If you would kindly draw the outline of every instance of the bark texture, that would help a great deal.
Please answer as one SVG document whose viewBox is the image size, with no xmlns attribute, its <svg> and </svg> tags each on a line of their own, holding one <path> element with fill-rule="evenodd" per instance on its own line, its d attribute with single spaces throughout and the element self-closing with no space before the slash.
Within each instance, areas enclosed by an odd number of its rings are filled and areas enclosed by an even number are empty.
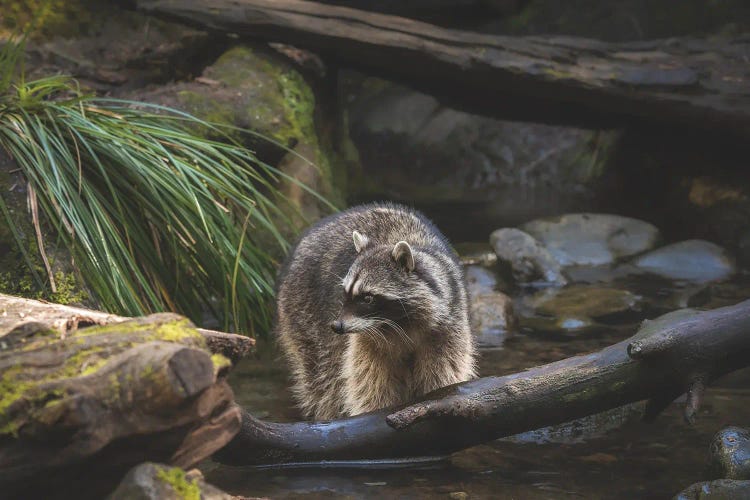
<svg viewBox="0 0 750 500">
<path fill-rule="evenodd" d="M 599 127 L 644 123 L 714 132 L 735 137 L 750 138 L 750 40 L 747 36 L 723 41 L 682 38 L 628 43 L 611 43 L 575 37 L 506 37 L 451 30 L 400 17 L 299 0 L 136 0 L 137 9 L 211 30 L 234 33 L 242 37 L 288 43 L 317 52 L 333 61 L 399 81 L 436 96 L 454 107 L 500 118 Z"/>
<path fill-rule="evenodd" d="M 262 464 L 349 460 L 397 460 L 446 455 L 477 444 L 518 433 L 564 422 L 641 400 L 649 400 L 651 408 L 660 408 L 686 391 L 697 394 L 715 378 L 750 364 L 750 300 L 735 305 L 709 311 L 679 310 L 645 323 L 634 336 L 597 352 L 563 360 L 502 377 L 487 377 L 447 387 L 429 394 L 421 401 L 400 408 L 388 409 L 336 421 L 316 423 L 268 423 L 243 413 L 242 429 L 232 442 L 218 454 L 218 459 L 231 464 Z M 686 418 L 692 418 L 700 399 L 694 395 L 686 406 Z"/>
<path fill-rule="evenodd" d="M 171 314 L 159 314 L 127 321 L 101 313 L 43 304 L 2 296 L 0 302 L 0 485 L 4 497 L 46 498 L 65 495 L 80 489 L 79 498 L 99 497 L 111 489 L 128 469 L 145 460 L 157 460 L 181 467 L 188 467 L 209 456 L 229 441 L 239 429 L 241 421 L 240 411 L 233 405 L 233 394 L 224 377 L 232 364 L 225 356 L 209 352 L 207 337 L 197 331 L 187 319 Z M 70 326 L 101 322 L 110 324 L 76 328 Z M 19 312 L 19 302 L 27 305 Z"/>
</svg>

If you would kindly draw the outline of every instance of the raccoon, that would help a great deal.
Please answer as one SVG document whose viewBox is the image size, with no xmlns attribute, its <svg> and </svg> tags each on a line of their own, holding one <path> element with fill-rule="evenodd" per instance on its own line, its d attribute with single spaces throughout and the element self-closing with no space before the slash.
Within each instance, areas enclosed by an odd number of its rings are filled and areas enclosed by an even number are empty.
<svg viewBox="0 0 750 500">
<path fill-rule="evenodd" d="M 437 388 L 475 377 L 475 348 L 469 324 L 467 296 L 462 268 L 446 239 L 426 217 L 412 209 L 389 202 L 355 207 L 321 220 L 302 235 L 282 267 L 277 282 L 277 339 L 291 367 L 294 397 L 305 417 L 322 420 L 361 413 L 406 402 Z"/>
</svg>

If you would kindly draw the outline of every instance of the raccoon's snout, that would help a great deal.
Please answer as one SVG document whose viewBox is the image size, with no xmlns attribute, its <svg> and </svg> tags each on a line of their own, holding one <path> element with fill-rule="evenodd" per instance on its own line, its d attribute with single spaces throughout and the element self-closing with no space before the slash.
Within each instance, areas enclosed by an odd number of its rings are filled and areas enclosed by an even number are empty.
<svg viewBox="0 0 750 500">
<path fill-rule="evenodd" d="M 346 331 L 345 330 L 344 322 L 340 320 L 336 320 L 331 323 L 330 326 L 333 331 L 334 332 L 338 334 L 342 334 Z"/>
</svg>

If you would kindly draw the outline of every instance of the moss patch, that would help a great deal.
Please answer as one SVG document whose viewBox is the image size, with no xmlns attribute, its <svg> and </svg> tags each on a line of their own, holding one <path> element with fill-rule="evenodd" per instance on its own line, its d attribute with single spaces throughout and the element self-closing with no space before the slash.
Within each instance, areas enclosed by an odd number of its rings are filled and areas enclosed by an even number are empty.
<svg viewBox="0 0 750 500">
<path fill-rule="evenodd" d="M 34 36 L 47 37 L 56 35 L 69 36 L 76 34 L 92 23 L 93 19 L 91 9 L 97 2 L 89 0 L 0 0 L 0 10 L 3 14 L 1 18 L 2 27 L 10 31 L 18 32 L 22 30 L 31 22 L 36 23 Z"/>
<path fill-rule="evenodd" d="M 334 186 L 341 185 L 345 172 L 328 141 L 322 141 L 315 124 L 316 102 L 314 93 L 302 75 L 290 64 L 278 55 L 249 46 L 241 45 L 230 49 L 203 73 L 205 78 L 216 83 L 212 85 L 192 84 L 179 86 L 174 95 L 176 102 L 166 102 L 210 122 L 254 131 L 279 143 L 282 147 L 293 149 L 299 144 L 305 144 L 312 157 L 308 158 L 319 170 L 322 182 L 318 189 L 336 202 L 341 198 Z M 227 132 L 233 139 L 244 142 L 252 149 L 256 150 L 268 147 L 261 139 L 227 128 Z"/>
<path fill-rule="evenodd" d="M 20 186 L 25 186 L 25 182 L 19 173 L 10 173 L 16 169 L 16 164 L 0 152 L 0 192 L 7 211 L 0 211 L 0 287 L 0 293 L 64 304 L 84 304 L 89 300 L 89 295 L 69 264 L 70 256 L 66 250 L 56 245 L 54 233 L 42 219 L 40 226 L 47 256 L 50 262 L 57 291 L 52 291 L 46 269 L 41 258 L 31 216 L 27 208 L 26 193 Z"/>
<path fill-rule="evenodd" d="M 20 421 L 24 421 L 30 413 L 33 419 L 39 409 L 45 408 L 53 401 L 62 398 L 62 393 L 57 389 L 45 389 L 51 382 L 94 375 L 101 370 L 114 355 L 133 346 L 133 335 L 126 336 L 121 344 L 110 342 L 88 345 L 89 337 L 99 335 L 144 332 L 137 340 L 144 342 L 157 340 L 201 347 L 205 347 L 205 340 L 186 318 L 176 318 L 158 325 L 136 321 L 84 328 L 62 340 L 55 331 L 38 331 L 29 341 L 16 351 L 21 366 L 7 368 L 0 375 L 0 434 L 18 435 Z M 63 359 L 59 364 L 30 374 L 22 369 L 24 355 L 43 347 L 63 354 Z M 120 393 L 120 381 L 115 374 L 111 374 L 109 380 L 112 391 L 111 403 L 116 401 Z M 217 371 L 232 363 L 221 355 L 213 355 L 212 360 Z M 153 368 L 149 367 L 140 375 L 147 378 L 153 374 Z"/>
<path fill-rule="evenodd" d="M 187 500 L 200 500 L 201 496 L 200 488 L 196 479 L 189 481 L 186 477 L 186 473 L 181 469 L 176 467 L 168 469 L 161 469 L 156 473 L 156 477 L 163 482 L 169 485 L 180 498 Z"/>
</svg>

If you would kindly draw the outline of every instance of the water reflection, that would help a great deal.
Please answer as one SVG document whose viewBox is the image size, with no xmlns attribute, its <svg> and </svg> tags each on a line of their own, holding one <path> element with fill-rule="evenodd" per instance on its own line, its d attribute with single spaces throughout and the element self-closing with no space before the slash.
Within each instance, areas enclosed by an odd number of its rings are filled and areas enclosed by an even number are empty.
<svg viewBox="0 0 750 500">
<path fill-rule="evenodd" d="M 530 432 L 471 448 L 438 462 L 383 467 L 370 462 L 354 467 L 327 466 L 274 469 L 229 467 L 206 463 L 207 479 L 230 493 L 246 496 L 267 496 L 273 498 L 553 498 L 668 498 L 690 484 L 706 477 L 708 447 L 715 432 L 727 425 L 750 426 L 750 370 L 742 370 L 719 381 L 709 389 L 694 427 L 683 422 L 681 402 L 674 403 L 653 423 L 641 422 L 642 404 L 630 405 L 562 425 Z M 582 353 L 594 351 L 632 335 L 640 321 L 693 302 L 707 309 L 736 303 L 750 296 L 750 280 L 746 274 L 724 283 L 701 286 L 675 284 L 657 278 L 608 277 L 599 272 L 581 273 L 594 281 L 638 295 L 644 299 L 636 314 L 616 316 L 583 331 L 550 333 L 531 328 L 538 312 L 523 306 L 536 290 L 511 290 L 521 322 L 520 332 L 507 338 L 502 348 L 486 349 L 481 351 L 480 370 L 482 375 L 510 373 Z M 229 377 L 239 403 L 259 417 L 280 421 L 292 421 L 300 418 L 291 401 L 284 363 L 271 343 L 261 343 L 255 356 L 242 362 Z"/>
</svg>

